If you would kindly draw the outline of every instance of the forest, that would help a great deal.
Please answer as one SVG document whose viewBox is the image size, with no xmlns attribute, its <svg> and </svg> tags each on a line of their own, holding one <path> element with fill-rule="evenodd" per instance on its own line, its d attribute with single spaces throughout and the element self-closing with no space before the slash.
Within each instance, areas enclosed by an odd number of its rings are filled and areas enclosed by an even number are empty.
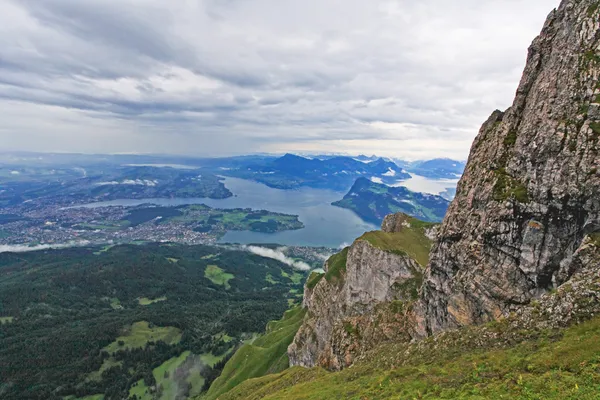
<svg viewBox="0 0 600 400">
<path fill-rule="evenodd" d="M 74 399 L 103 393 L 105 399 L 142 398 L 161 398 L 162 391 L 174 389 L 174 399 L 197 394 L 216 377 L 230 355 L 254 334 L 263 332 L 268 321 L 278 319 L 291 303 L 299 301 L 304 274 L 282 263 L 246 252 L 202 245 L 190 246 L 165 243 L 155 244 L 75 248 L 24 253 L 0 253 L 0 399 Z M 177 360 L 179 384 L 169 377 L 168 365 Z"/>
</svg>

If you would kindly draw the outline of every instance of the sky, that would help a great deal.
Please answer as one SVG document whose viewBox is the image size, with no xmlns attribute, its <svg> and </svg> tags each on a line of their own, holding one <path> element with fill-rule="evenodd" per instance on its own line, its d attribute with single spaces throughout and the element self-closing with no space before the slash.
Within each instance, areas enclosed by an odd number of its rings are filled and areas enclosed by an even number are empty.
<svg viewBox="0 0 600 400">
<path fill-rule="evenodd" d="M 556 0 L 167 0 L 0 0 L 0 150 L 100 153 L 167 153 L 206 156 L 220 156 L 266 152 L 374 154 L 411 160 L 438 157 L 466 159 L 472 141 L 484 120 L 495 110 L 510 107 L 526 60 L 528 46 L 540 31 L 549 12 L 560 3 Z"/>
</svg>

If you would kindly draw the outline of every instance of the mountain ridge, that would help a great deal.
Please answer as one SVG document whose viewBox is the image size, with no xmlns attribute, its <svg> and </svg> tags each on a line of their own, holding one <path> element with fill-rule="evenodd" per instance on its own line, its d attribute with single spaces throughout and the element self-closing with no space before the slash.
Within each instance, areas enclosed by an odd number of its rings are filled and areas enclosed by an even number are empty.
<svg viewBox="0 0 600 400">
<path fill-rule="evenodd" d="M 528 60 L 513 106 L 504 112 L 496 111 L 483 125 L 473 144 L 465 172 L 459 183 L 457 193 L 436 235 L 418 295 L 409 300 L 399 298 L 391 315 L 382 316 L 376 309 L 385 303 L 375 291 L 362 302 L 357 300 L 364 292 L 343 296 L 343 290 L 321 279 L 314 288 L 306 288 L 308 315 L 289 349 L 291 364 L 309 367 L 319 366 L 334 370 L 346 367 L 381 342 L 375 339 L 363 347 L 364 332 L 369 332 L 371 325 L 393 318 L 398 322 L 387 339 L 402 342 L 418 341 L 462 327 L 476 326 L 508 318 L 514 313 L 523 313 L 541 298 L 548 303 L 569 301 L 553 296 L 543 297 L 549 293 L 566 291 L 587 271 L 596 275 L 600 268 L 596 237 L 600 231 L 600 176 L 598 172 L 598 143 L 600 139 L 600 55 L 598 49 L 600 42 L 600 2 L 588 0 L 564 0 L 558 9 L 551 12 L 540 36 L 535 39 L 529 51 Z M 349 251 L 345 267 L 376 274 L 385 265 L 373 261 L 379 258 L 374 254 L 365 258 L 352 257 Z M 355 310 L 359 316 L 348 326 L 348 314 L 330 311 L 337 308 Z M 414 223 L 397 214 L 389 217 L 401 221 L 395 227 L 409 229 Z M 404 282 L 391 280 L 380 288 L 382 293 Z M 541 326 L 561 317 L 550 314 L 539 322 Z M 593 315 L 594 305 L 576 305 L 585 309 L 588 318 Z M 313 295 L 328 288 L 326 297 Z M 394 267 L 382 274 L 394 277 Z M 567 308 L 560 306 L 556 312 L 566 312 Z M 339 330 L 319 327 L 342 326 Z M 314 343 L 328 343 L 325 347 Z"/>
<path fill-rule="evenodd" d="M 380 225 L 383 221 L 386 215 L 402 212 L 413 217 L 430 222 L 441 222 L 445 215 L 450 202 L 441 196 L 426 193 L 414 192 L 403 186 L 392 187 L 374 182 L 366 178 L 362 177 L 357 179 L 346 195 L 340 200 L 332 203 L 332 205 L 352 210 L 365 221 Z"/>
</svg>

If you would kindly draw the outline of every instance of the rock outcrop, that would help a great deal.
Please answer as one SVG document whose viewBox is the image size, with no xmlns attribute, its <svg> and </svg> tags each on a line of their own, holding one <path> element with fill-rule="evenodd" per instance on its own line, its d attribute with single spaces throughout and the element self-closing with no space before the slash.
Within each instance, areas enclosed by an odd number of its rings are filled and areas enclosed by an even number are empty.
<svg viewBox="0 0 600 400">
<path fill-rule="evenodd" d="M 597 276 L 600 270 L 599 242 L 600 222 L 600 48 L 600 0 L 565 0 L 549 16 L 540 35 L 530 47 L 526 67 L 512 106 L 504 112 L 495 111 L 484 124 L 473 144 L 467 167 L 458 185 L 457 194 L 438 230 L 425 228 L 416 221 L 397 215 L 386 218 L 379 236 L 358 239 L 347 252 L 346 270 L 328 279 L 312 279 L 305 292 L 308 314 L 289 351 L 291 365 L 322 366 L 335 370 L 348 365 L 366 350 L 382 341 L 408 342 L 463 326 L 510 318 L 520 325 L 527 318 L 541 326 L 567 324 L 581 317 L 577 309 L 594 310 L 592 306 L 579 304 L 587 295 L 569 295 L 571 288 L 596 293 L 592 298 L 597 300 Z M 414 251 L 414 235 L 398 235 L 412 231 L 419 226 L 421 236 L 435 239 L 422 285 L 418 291 L 411 289 L 421 273 L 417 267 L 427 263 L 427 256 Z M 532 304 L 541 300 L 554 315 L 532 319 Z M 339 255 L 334 270 L 339 272 Z"/>
<path fill-rule="evenodd" d="M 391 340 L 409 340 L 413 333 L 409 332 L 415 324 L 411 314 L 411 304 L 417 297 L 426 260 L 422 260 L 422 253 L 427 254 L 432 241 L 426 237 L 426 233 L 432 234 L 432 224 L 427 224 L 402 214 L 387 217 L 383 224 L 384 230 L 367 233 L 355 241 L 351 247 L 334 256 L 325 263 L 326 274 L 320 278 L 314 275 L 309 279 L 305 288 L 304 306 L 309 310 L 304 322 L 288 350 L 291 365 L 310 367 L 317 365 L 336 370 L 352 364 L 354 357 L 382 341 Z M 404 248 L 403 243 L 411 243 L 411 247 Z M 414 260 L 421 259 L 422 265 Z"/>
<path fill-rule="evenodd" d="M 569 279 L 576 269 L 573 258 L 585 235 L 600 230 L 600 159 L 598 155 L 600 136 L 600 88 L 598 80 L 600 73 L 600 9 L 598 0 L 566 0 L 549 15 L 541 34 L 530 47 L 527 64 L 512 107 L 505 112 L 495 111 L 483 126 L 473 145 L 465 172 L 459 183 L 456 197 L 451 205 L 440 229 L 439 238 L 432 251 L 422 297 L 420 335 L 426 335 L 450 328 L 489 321 L 505 315 Z"/>
</svg>

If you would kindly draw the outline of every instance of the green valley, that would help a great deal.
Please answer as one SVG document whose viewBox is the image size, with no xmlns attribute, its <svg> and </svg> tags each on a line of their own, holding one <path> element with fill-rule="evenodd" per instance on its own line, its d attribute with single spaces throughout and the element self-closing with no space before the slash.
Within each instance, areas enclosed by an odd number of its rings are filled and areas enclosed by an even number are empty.
<svg viewBox="0 0 600 400">
<path fill-rule="evenodd" d="M 306 274 L 278 261 L 244 251 L 200 245 L 192 246 L 168 243 L 156 244 L 74 248 L 23 253 L 0 253 L 0 359 L 8 361 L 0 363 L 0 398 L 8 400 L 82 398 L 102 394 L 105 400 L 114 399 L 164 399 L 201 394 L 207 379 L 214 380 L 230 356 L 246 341 L 263 331 L 267 322 L 280 317 L 301 290 Z"/>
</svg>

